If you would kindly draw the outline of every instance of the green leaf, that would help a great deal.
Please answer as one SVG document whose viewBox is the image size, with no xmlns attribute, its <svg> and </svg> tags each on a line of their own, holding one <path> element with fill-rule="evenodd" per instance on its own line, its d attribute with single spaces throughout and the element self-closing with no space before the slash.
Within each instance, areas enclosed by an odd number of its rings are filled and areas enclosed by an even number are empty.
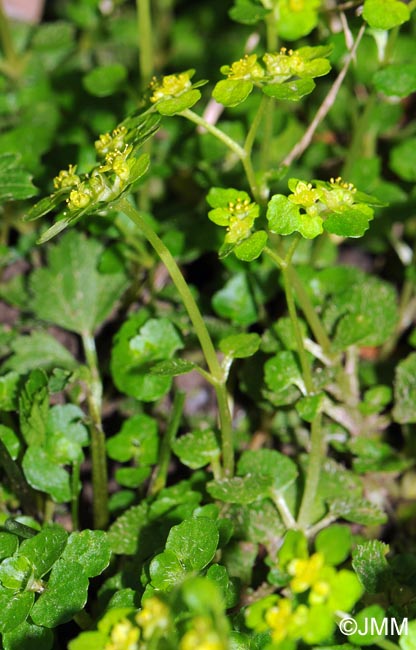
<svg viewBox="0 0 416 650">
<path fill-rule="evenodd" d="M 267 244 L 268 236 L 266 232 L 261 230 L 254 233 L 233 249 L 233 251 L 237 258 L 242 261 L 249 262 L 258 258 Z"/>
<path fill-rule="evenodd" d="M 26 381 L 19 397 L 19 411 L 20 429 L 25 440 L 28 445 L 37 444 L 43 444 L 46 437 L 46 430 L 49 407 L 49 398 L 47 377 L 44 371 L 35 369 L 31 371 L 29 377 Z"/>
<path fill-rule="evenodd" d="M 369 227 L 369 223 L 373 218 L 374 214 L 372 209 L 368 206 L 363 204 L 359 204 L 349 208 L 347 206 L 340 211 L 329 215 L 324 222 L 323 226 L 326 231 L 330 233 L 345 237 L 354 237 L 352 238 L 362 237 Z"/>
<path fill-rule="evenodd" d="M 140 531 L 147 524 L 148 518 L 148 508 L 147 504 L 143 503 L 133 507 L 126 511 L 111 525 L 108 533 L 108 537 L 112 551 L 117 554 L 124 555 L 134 555 L 138 547 Z"/>
<path fill-rule="evenodd" d="M 409 64 L 402 63 L 398 64 L 391 64 L 377 71 L 373 78 L 373 82 L 376 89 L 388 96 L 394 96 L 404 98 L 412 93 L 416 92 L 416 64 L 408 63 Z"/>
<path fill-rule="evenodd" d="M 172 445 L 172 450 L 179 458 L 183 464 L 193 469 L 198 469 L 207 465 L 214 459 L 218 458 L 220 454 L 220 449 L 214 432 L 210 430 L 204 430 L 200 431 L 192 431 L 175 439 Z"/>
<path fill-rule="evenodd" d="M 303 97 L 311 93 L 315 87 L 315 82 L 309 78 L 302 79 L 291 80 L 280 84 L 271 84 L 263 86 L 262 89 L 263 93 L 270 97 L 284 101 L 298 101 Z"/>
<path fill-rule="evenodd" d="M 122 273 L 104 275 L 98 272 L 99 259 L 104 250 L 101 244 L 77 231 L 73 231 L 63 235 L 58 244 L 48 247 L 48 267 L 35 270 L 30 277 L 30 287 L 33 295 L 32 306 L 38 317 L 80 334 L 87 333 L 92 334 L 105 319 L 114 307 L 115 302 L 123 292 L 126 286 L 126 277 Z"/>
<path fill-rule="evenodd" d="M 31 618 L 35 624 L 50 628 L 52 628 L 67 622 L 71 620 L 76 613 L 83 609 L 87 600 L 88 588 L 88 579 L 84 572 L 83 567 L 77 562 L 63 560 L 59 559 L 54 565 L 50 575 L 47 588 L 40 596 L 31 611 Z"/>
<path fill-rule="evenodd" d="M 245 358 L 253 356 L 258 350 L 260 346 L 261 340 L 259 335 L 254 333 L 242 333 L 238 334 L 232 335 L 220 340 L 219 349 L 227 356 L 233 358 Z"/>
<path fill-rule="evenodd" d="M 115 473 L 115 478 L 118 484 L 122 486 L 132 488 L 136 488 L 140 486 L 150 475 L 151 471 L 149 467 L 142 467 L 138 468 L 132 467 L 128 467 L 126 468 L 118 468 Z"/>
<path fill-rule="evenodd" d="M 252 451 L 244 451 L 238 463 L 237 470 L 239 475 L 244 476 L 252 475 L 259 478 L 262 483 L 263 479 L 267 479 L 269 483 L 269 488 L 273 493 L 282 492 L 295 481 L 298 475 L 298 471 L 296 465 L 291 459 L 275 450 L 267 449 Z"/>
<path fill-rule="evenodd" d="M 386 30 L 391 29 L 409 20 L 410 16 L 410 10 L 404 3 L 399 0 L 365 0 L 363 12 L 363 17 L 369 24 L 374 29 Z"/>
<path fill-rule="evenodd" d="M 387 562 L 386 557 L 389 551 L 389 546 L 377 540 L 371 540 L 354 548 L 352 556 L 352 565 L 360 580 L 367 592 L 372 594 L 384 591 L 388 586 L 389 581 L 391 581 L 391 571 Z"/>
<path fill-rule="evenodd" d="M 216 552 L 219 540 L 219 535 L 217 525 L 211 519 L 201 517 L 188 519 L 171 529 L 166 544 L 166 549 L 174 553 L 182 565 L 190 571 L 200 571 L 212 560 Z"/>
<path fill-rule="evenodd" d="M 272 197 L 269 202 L 266 215 L 269 223 L 269 227 L 270 231 L 277 234 L 286 235 L 292 234 L 293 232 L 297 231 L 304 237 L 309 239 L 314 238 L 323 232 L 322 219 L 319 215 L 313 216 L 300 212 L 299 207 L 290 201 L 286 196 L 277 194 Z"/>
<path fill-rule="evenodd" d="M 71 353 L 52 336 L 47 331 L 32 331 L 29 335 L 23 335 L 16 338 L 11 342 L 10 347 L 13 354 L 6 362 L 3 367 L 5 369 L 14 370 L 20 374 L 25 374 L 34 369 L 39 368 L 50 370 L 57 367 L 72 370 L 77 366 L 77 362 Z"/>
<path fill-rule="evenodd" d="M 11 590 L 18 590 L 23 591 L 26 587 L 30 587 L 34 580 L 34 566 L 26 557 L 19 555 L 15 555 L 2 561 L 0 565 L 0 581 L 3 586 Z"/>
<path fill-rule="evenodd" d="M 243 24 L 252 25 L 265 18 L 269 12 L 269 10 L 260 5 L 256 0 L 236 0 L 234 5 L 228 12 L 230 17 L 235 21 Z"/>
<path fill-rule="evenodd" d="M 82 447 L 87 445 L 89 441 L 89 436 L 87 428 L 83 423 L 84 415 L 80 408 L 72 404 L 55 405 L 50 409 L 47 424 L 47 438 L 44 450 L 60 464 L 70 464 L 74 462 L 83 460 L 83 456 Z"/>
<path fill-rule="evenodd" d="M 88 578 L 92 578 L 101 574 L 108 565 L 111 557 L 111 552 L 109 540 L 106 532 L 98 530 L 84 530 L 81 532 L 75 532 L 70 535 L 66 547 L 60 559 L 71 562 L 78 562 L 82 567 L 83 571 Z"/>
<path fill-rule="evenodd" d="M 57 525 L 49 525 L 43 528 L 41 532 L 30 539 L 24 540 L 20 546 L 19 551 L 19 555 L 23 556 L 29 560 L 34 567 L 36 578 L 40 578 L 50 571 L 52 567 L 62 554 L 67 542 L 68 534 L 62 527 Z"/>
<path fill-rule="evenodd" d="M 11 533 L 5 532 L 0 532 L 0 560 L 2 560 L 13 555 L 17 549 L 19 544 L 17 536 Z"/>
<path fill-rule="evenodd" d="M 385 610 L 377 604 L 369 606 L 357 613 L 354 617 L 357 624 L 357 630 L 358 631 L 348 636 L 349 641 L 358 646 L 369 646 L 377 643 L 378 638 L 385 636 L 386 629 L 384 625 L 384 633 L 380 634 L 379 635 L 378 630 L 383 630 L 383 621 L 387 620 Z"/>
<path fill-rule="evenodd" d="M 198 102 L 201 97 L 201 92 L 196 89 L 191 89 L 177 97 L 173 97 L 169 99 L 158 101 L 155 107 L 160 114 L 166 116 L 172 116 L 192 107 L 192 106 Z"/>
<path fill-rule="evenodd" d="M 212 187 L 209 191 L 206 197 L 207 203 L 213 208 L 226 208 L 230 202 L 235 202 L 238 198 L 240 201 L 251 200 L 249 195 L 245 192 L 232 188 L 226 188 Z M 228 221 L 224 222 L 217 225 L 227 225 Z"/>
<path fill-rule="evenodd" d="M 416 422 L 416 351 L 409 355 L 396 366 L 394 385 L 394 403 L 393 416 L 396 422 L 403 424 Z"/>
<path fill-rule="evenodd" d="M 127 69 L 122 65 L 118 63 L 114 63 L 97 67 L 82 78 L 83 86 L 90 94 L 99 97 L 107 97 L 117 92 L 127 77 Z"/>
<path fill-rule="evenodd" d="M 96 650 L 102 650 L 108 642 L 108 634 L 98 631 L 88 631 L 86 632 L 82 632 L 74 639 L 69 642 L 68 646 L 68 650 L 92 650 L 93 647 Z"/>
<path fill-rule="evenodd" d="M 154 557 L 150 564 L 149 571 L 152 583 L 155 588 L 164 591 L 169 590 L 174 586 L 182 582 L 188 573 L 185 568 L 179 560 L 176 554 L 170 550 L 165 550 L 164 552 L 159 554 Z"/>
<path fill-rule="evenodd" d="M 51 650 L 54 642 L 54 636 L 51 630 L 27 622 L 23 622 L 14 629 L 4 634 L 2 639 L 4 647 L 4 650 Z"/>
<path fill-rule="evenodd" d="M 316 26 L 318 22 L 318 9 L 321 3 L 320 0 L 304 0 L 298 5 L 293 3 L 289 0 L 278 0 L 279 14 L 279 20 L 277 26 L 279 36 L 283 39 L 293 41 L 309 34 Z"/>
<path fill-rule="evenodd" d="M 157 422 L 152 418 L 144 414 L 140 414 L 125 420 L 119 433 L 109 438 L 106 444 L 109 457 L 120 462 L 126 462 L 134 459 L 136 463 L 147 466 L 154 464 L 157 460 L 158 444 L 158 429 Z"/>
<path fill-rule="evenodd" d="M 3 634 L 12 631 L 25 621 L 32 607 L 35 596 L 34 592 L 27 591 L 20 593 L 16 593 L 8 589 L 0 589 L 0 632 Z"/>
<path fill-rule="evenodd" d="M 312 422 L 317 414 L 322 410 L 322 406 L 325 398 L 325 393 L 319 393 L 314 395 L 306 396 L 298 400 L 295 407 L 297 411 L 301 418 L 308 422 Z"/>
<path fill-rule="evenodd" d="M 61 503 L 70 501 L 71 497 L 71 493 L 69 475 L 63 468 L 56 464 L 55 460 L 47 454 L 45 450 L 37 446 L 33 446 L 28 448 L 23 458 L 22 466 L 27 482 L 34 488 L 49 494 L 56 503 Z"/>
<path fill-rule="evenodd" d="M 18 385 L 20 381 L 20 377 L 18 373 L 12 371 L 0 377 L 0 408 L 4 411 L 12 411 L 16 409 L 17 403 Z"/>
<path fill-rule="evenodd" d="M 155 375 L 162 376 L 166 376 L 170 377 L 188 373 L 195 369 L 198 366 L 194 363 L 186 360 L 178 359 L 172 359 L 164 361 L 158 362 L 150 368 L 150 373 Z"/>
<path fill-rule="evenodd" d="M 21 448 L 21 444 L 19 439 L 11 428 L 7 427 L 4 425 L 0 424 L 0 439 L 6 447 L 12 459 L 16 460 L 19 454 Z"/>
<path fill-rule="evenodd" d="M 257 309 L 251 289 L 248 277 L 245 273 L 237 273 L 230 279 L 222 289 L 215 293 L 212 302 L 214 308 L 218 315 L 224 318 L 228 318 L 233 322 L 242 325 L 249 325 L 257 321 L 258 316 Z"/>
<path fill-rule="evenodd" d="M 288 388 L 290 385 L 295 385 L 302 391 L 304 387 L 302 375 L 294 353 L 287 351 L 282 351 L 267 361 L 264 367 L 266 384 L 270 390 L 279 392 Z"/>
<path fill-rule="evenodd" d="M 315 540 L 315 545 L 316 551 L 322 553 L 325 559 L 325 564 L 333 565 L 335 566 L 344 562 L 349 556 L 352 544 L 352 534 L 349 527 L 336 524 L 329 527 L 319 532 Z"/>
<path fill-rule="evenodd" d="M 400 178 L 406 181 L 412 182 L 416 181 L 416 137 L 410 137 L 405 139 L 393 148 L 390 155 L 390 167 Z"/>
<path fill-rule="evenodd" d="M 416 620 L 412 620 L 408 622 L 407 629 L 407 634 L 401 634 L 399 642 L 400 648 L 403 650 L 415 650 L 416 644 Z"/>
<path fill-rule="evenodd" d="M 263 497 L 270 486 L 270 480 L 267 476 L 251 475 L 247 475 L 243 477 L 237 477 L 222 479 L 216 481 L 212 481 L 207 484 L 207 492 L 214 498 L 228 503 L 249 504 Z"/>
<path fill-rule="evenodd" d="M 19 168 L 20 155 L 13 153 L 2 153 L 0 156 L 0 202 L 15 200 L 22 200 L 36 195 L 38 191 L 31 181 L 32 177 L 29 173 Z"/>
<path fill-rule="evenodd" d="M 242 103 L 249 96 L 253 89 L 253 82 L 246 80 L 226 79 L 220 81 L 216 84 L 212 93 L 213 98 L 219 103 L 227 107 L 234 107 Z"/>
<path fill-rule="evenodd" d="M 111 366 L 113 377 L 116 385 L 122 392 L 144 401 L 152 401 L 158 399 L 168 391 L 171 385 L 171 376 L 150 375 L 149 369 L 155 362 L 172 358 L 177 350 L 184 347 L 175 327 L 166 318 L 154 319 L 148 319 L 148 312 L 142 311 L 131 316 L 122 326 L 116 336 L 112 351 Z"/>
</svg>

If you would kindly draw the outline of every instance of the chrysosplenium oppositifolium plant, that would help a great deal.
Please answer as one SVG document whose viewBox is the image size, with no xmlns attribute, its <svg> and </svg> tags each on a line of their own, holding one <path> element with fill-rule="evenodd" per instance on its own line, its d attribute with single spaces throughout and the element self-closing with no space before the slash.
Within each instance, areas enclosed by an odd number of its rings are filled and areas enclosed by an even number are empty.
<svg viewBox="0 0 416 650">
<path fill-rule="evenodd" d="M 414 1 L 376 0 L 338 4 L 323 0 L 244 0 L 192 3 L 156 0 L 109 3 L 79 0 L 50 9 L 49 21 L 35 27 L 8 24 L 0 1 L 1 81 L 5 99 L 0 101 L 0 173 L 3 208 L 1 299 L 6 321 L 0 336 L 0 460 L 2 471 L 0 525 L 0 634 L 4 650 L 292 650 L 310 647 L 374 646 L 387 650 L 412 650 L 416 633 L 414 489 L 416 363 L 414 241 L 415 124 L 411 109 L 416 87 Z M 348 616 L 357 623 L 349 637 L 338 626 Z M 38 188 L 44 198 L 28 205 Z"/>
</svg>

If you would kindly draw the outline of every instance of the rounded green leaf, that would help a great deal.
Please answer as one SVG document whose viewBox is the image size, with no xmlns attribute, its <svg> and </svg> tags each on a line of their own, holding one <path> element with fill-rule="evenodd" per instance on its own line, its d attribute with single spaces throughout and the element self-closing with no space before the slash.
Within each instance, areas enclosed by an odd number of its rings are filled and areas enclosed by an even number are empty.
<svg viewBox="0 0 416 650">
<path fill-rule="evenodd" d="M 21 444 L 18 438 L 12 429 L 0 423 L 0 439 L 6 447 L 12 459 L 16 460 L 20 450 Z"/>
<path fill-rule="evenodd" d="M 219 344 L 219 349 L 227 356 L 234 358 L 245 358 L 250 357 L 256 353 L 260 346 L 261 340 L 259 335 L 254 333 L 243 333 L 229 336 L 221 340 Z"/>
<path fill-rule="evenodd" d="M 350 554 L 352 542 L 352 535 L 349 527 L 340 525 L 333 525 L 319 532 L 315 540 L 315 546 L 316 550 L 324 555 L 326 564 L 335 565 L 340 564 L 346 560 Z"/>
<path fill-rule="evenodd" d="M 31 610 L 31 618 L 36 624 L 49 628 L 55 627 L 71 620 L 73 616 L 83 608 L 87 600 L 88 586 L 88 579 L 81 565 L 77 562 L 59 559 L 55 564 L 51 572 L 47 588 L 41 595 Z"/>
<path fill-rule="evenodd" d="M 416 352 L 414 352 L 398 363 L 395 370 L 394 393 L 395 403 L 393 411 L 393 416 L 396 422 L 403 424 L 412 422 L 416 422 Z"/>
<path fill-rule="evenodd" d="M 359 205 L 344 209 L 336 213 L 333 213 L 328 216 L 323 225 L 324 229 L 330 233 L 345 237 L 362 237 L 369 227 L 369 223 L 373 218 L 373 211 L 370 207 L 360 203 Z"/>
<path fill-rule="evenodd" d="M 400 648 L 403 650 L 415 650 L 416 646 L 416 620 L 412 620 L 408 622 L 407 629 L 407 634 L 401 634 L 399 642 Z"/>
<path fill-rule="evenodd" d="M 18 537 L 12 533 L 6 532 L 0 532 L 0 560 L 2 560 L 13 555 L 17 549 L 19 544 Z"/>
<path fill-rule="evenodd" d="M 230 479 L 221 479 L 217 481 L 212 481 L 207 484 L 207 490 L 211 496 L 227 503 L 248 504 L 263 498 L 270 486 L 270 478 L 257 475 L 247 475 L 243 477 L 234 477 Z"/>
<path fill-rule="evenodd" d="M 175 439 L 172 445 L 172 450 L 180 459 L 183 464 L 193 469 L 198 469 L 205 466 L 211 462 L 213 458 L 218 458 L 220 454 L 220 450 L 217 439 L 214 432 L 210 430 L 204 430 L 200 431 L 192 431 Z"/>
<path fill-rule="evenodd" d="M 376 89 L 388 96 L 394 96 L 404 98 L 416 91 L 416 64 L 412 63 L 393 64 L 385 67 L 377 71 L 373 78 L 373 82 Z"/>
<path fill-rule="evenodd" d="M 70 535 L 65 549 L 61 557 L 62 560 L 77 562 L 82 566 L 83 571 L 87 577 L 91 578 L 100 575 L 110 562 L 111 554 L 111 549 L 107 533 L 99 530 L 90 530 L 86 529 L 81 532 L 75 532 Z"/>
<path fill-rule="evenodd" d="M 25 621 L 9 632 L 4 634 L 2 639 L 4 650 L 51 650 L 54 640 L 54 636 L 51 630 L 29 623 Z"/>
<path fill-rule="evenodd" d="M 385 610 L 378 605 L 372 605 L 367 607 L 354 616 L 357 626 L 357 632 L 348 636 L 349 642 L 359 646 L 367 646 L 372 645 L 376 642 L 378 638 L 385 636 L 386 632 L 379 634 L 377 630 L 383 630 L 383 621 L 387 620 L 386 617 Z"/>
<path fill-rule="evenodd" d="M 253 261 L 258 258 L 267 244 L 268 236 L 266 232 L 261 230 L 254 233 L 233 249 L 234 253 L 238 259 L 247 262 Z"/>
<path fill-rule="evenodd" d="M 159 101 L 155 106 L 157 111 L 162 115 L 167 116 L 172 116 L 181 112 L 188 108 L 190 108 L 199 101 L 201 94 L 199 90 L 195 89 L 190 89 L 190 90 L 177 97 L 173 97 L 168 99 Z"/>
<path fill-rule="evenodd" d="M 215 293 L 212 302 L 215 311 L 221 316 L 241 325 L 249 325 L 257 321 L 258 316 L 257 309 L 252 293 L 249 280 L 245 273 L 238 273 L 231 278 L 221 290 Z"/>
<path fill-rule="evenodd" d="M 318 216 L 311 216 L 307 214 L 302 214 L 298 206 L 293 203 L 284 195 L 274 195 L 269 201 L 266 215 L 269 223 L 269 229 L 274 233 L 284 235 L 289 235 L 296 231 L 306 238 L 313 238 L 323 232 L 322 222 L 322 218 Z"/>
<path fill-rule="evenodd" d="M 237 466 L 238 474 L 243 476 L 253 475 L 261 480 L 264 478 L 268 480 L 270 488 L 274 492 L 283 491 L 296 480 L 298 473 L 297 467 L 291 459 L 275 450 L 267 449 L 243 452 Z"/>
<path fill-rule="evenodd" d="M 5 559 L 0 565 L 0 583 L 9 590 L 24 590 L 26 587 L 30 587 L 34 580 L 34 565 L 24 556 L 17 555 Z"/>
<path fill-rule="evenodd" d="M 144 414 L 139 414 L 125 420 L 119 433 L 109 438 L 106 444 L 109 457 L 120 462 L 126 462 L 132 459 L 136 462 L 146 466 L 154 464 L 157 460 L 158 446 L 158 428 L 156 420 Z"/>
<path fill-rule="evenodd" d="M 116 63 L 97 67 L 86 75 L 83 79 L 83 87 L 92 95 L 100 97 L 105 97 L 114 94 L 125 80 L 127 76 L 127 70 L 122 64 Z"/>
<path fill-rule="evenodd" d="M 66 545 L 68 537 L 68 533 L 60 525 L 50 525 L 43 528 L 41 532 L 31 538 L 22 542 L 19 549 L 19 555 L 22 555 L 30 561 L 35 569 L 35 577 L 40 578 L 48 572 L 61 555 Z"/>
<path fill-rule="evenodd" d="M 186 520 L 171 529 L 166 544 L 166 550 L 172 551 L 176 556 L 184 567 L 191 571 L 199 571 L 205 567 L 213 558 L 217 549 L 219 539 L 219 535 L 217 525 L 210 519 L 201 517 Z"/>
<path fill-rule="evenodd" d="M 170 377 L 188 373 L 197 367 L 195 363 L 186 360 L 178 359 L 172 359 L 164 361 L 158 362 L 150 368 L 151 374 L 162 376 L 166 376 Z"/>
<path fill-rule="evenodd" d="M 281 84 L 270 84 L 262 87 L 263 93 L 270 97 L 284 101 L 298 101 L 303 97 L 311 93 L 315 87 L 315 82 L 309 78 L 298 79 L 285 82 Z"/>
<path fill-rule="evenodd" d="M 61 467 L 40 447 L 33 446 L 28 448 L 23 458 L 22 465 L 25 476 L 29 484 L 34 488 L 49 494 L 55 502 L 60 503 L 70 501 L 71 497 L 69 474 Z"/>
<path fill-rule="evenodd" d="M 175 585 L 183 581 L 186 576 L 187 572 L 175 553 L 171 550 L 166 549 L 163 553 L 156 555 L 150 563 L 149 572 L 151 577 L 152 585 L 157 589 L 164 591 L 169 590 Z"/>
<path fill-rule="evenodd" d="M 0 589 L 0 633 L 6 633 L 13 630 L 26 620 L 34 601 L 35 593 L 30 591 L 16 593 L 8 589 Z"/>
<path fill-rule="evenodd" d="M 212 95 L 217 102 L 229 107 L 233 107 L 238 105 L 244 101 L 249 96 L 253 89 L 253 82 L 246 80 L 227 79 L 219 81 L 214 88 Z"/>
<path fill-rule="evenodd" d="M 364 18 L 372 28 L 382 30 L 387 30 L 402 24 L 410 19 L 410 12 L 405 3 L 398 0 L 365 0 L 364 4 L 363 15 Z"/>
<path fill-rule="evenodd" d="M 118 484 L 125 487 L 134 488 L 138 487 L 150 476 L 151 470 L 149 467 L 142 467 L 138 468 L 132 467 L 128 467 L 124 468 L 118 468 L 115 473 L 115 478 Z"/>
<path fill-rule="evenodd" d="M 268 387 L 269 388 L 274 391 L 280 391 L 285 389 L 292 385 L 295 385 L 303 389 L 303 381 L 300 369 L 296 360 L 294 353 L 287 351 L 282 351 L 267 361 L 264 368 L 265 372 L 265 381 Z"/>
</svg>

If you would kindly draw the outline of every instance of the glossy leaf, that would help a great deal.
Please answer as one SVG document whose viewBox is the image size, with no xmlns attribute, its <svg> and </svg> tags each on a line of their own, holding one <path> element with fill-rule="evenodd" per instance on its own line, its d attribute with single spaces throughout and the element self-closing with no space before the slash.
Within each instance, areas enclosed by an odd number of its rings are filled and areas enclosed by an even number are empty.
<svg viewBox="0 0 416 650">
<path fill-rule="evenodd" d="M 51 650 L 54 641 L 54 637 L 52 631 L 48 629 L 25 621 L 9 632 L 5 633 L 2 640 L 4 646 L 4 650 Z"/>
<path fill-rule="evenodd" d="M 34 605 L 31 611 L 31 618 L 35 624 L 50 628 L 55 627 L 71 620 L 73 616 L 83 608 L 87 600 L 88 586 L 88 579 L 81 565 L 77 562 L 59 559 L 54 565 L 49 578 L 47 590 L 44 591 Z"/>
<path fill-rule="evenodd" d="M 106 444 L 109 457 L 120 462 L 126 462 L 133 459 L 142 465 L 152 465 L 157 461 L 158 441 L 158 429 L 156 421 L 152 418 L 144 414 L 140 414 L 130 418 L 124 422 L 119 433 L 109 438 Z"/>
<path fill-rule="evenodd" d="M 269 481 L 269 488 L 274 493 L 283 491 L 296 480 L 298 473 L 295 463 L 288 457 L 274 450 L 268 449 L 253 451 L 244 451 L 238 463 L 237 470 L 239 475 L 244 476 L 257 476 L 262 484 L 265 478 Z"/>
<path fill-rule="evenodd" d="M 70 501 L 71 497 L 71 493 L 69 475 L 63 468 L 58 465 L 53 457 L 50 457 L 44 449 L 38 446 L 31 446 L 26 452 L 23 458 L 22 465 L 26 479 L 31 487 L 49 494 L 55 502 L 60 503 Z"/>
<path fill-rule="evenodd" d="M 227 356 L 234 358 L 245 358 L 250 357 L 256 353 L 260 346 L 261 341 L 259 335 L 252 333 L 243 333 L 229 336 L 221 340 L 219 344 L 220 350 Z"/>
<path fill-rule="evenodd" d="M 199 517 L 186 520 L 171 529 L 166 544 L 166 549 L 174 553 L 184 567 L 191 571 L 199 571 L 205 567 L 212 559 L 217 549 L 219 538 L 218 528 L 215 523 L 211 519 Z"/>
<path fill-rule="evenodd" d="M 179 458 L 183 464 L 193 469 L 198 469 L 207 465 L 214 459 L 218 459 L 220 455 L 220 449 L 214 432 L 210 430 L 204 430 L 200 431 L 192 431 L 175 439 L 172 445 L 172 450 Z"/>
<path fill-rule="evenodd" d="M 311 93 L 315 87 L 315 82 L 310 78 L 306 78 L 304 79 L 296 79 L 280 84 L 273 84 L 265 85 L 262 89 L 263 93 L 270 97 L 284 101 L 298 101 L 303 97 Z"/>
<path fill-rule="evenodd" d="M 173 97 L 165 100 L 158 101 L 156 105 L 156 109 L 162 116 L 172 116 L 180 113 L 186 109 L 188 109 L 198 102 L 201 97 L 201 92 L 196 89 L 191 89 L 177 97 Z"/>
<path fill-rule="evenodd" d="M 242 242 L 235 247 L 233 251 L 237 258 L 242 261 L 249 262 L 258 258 L 267 244 L 268 236 L 266 232 L 262 230 L 255 232 Z"/>
<path fill-rule="evenodd" d="M 402 24 L 410 19 L 410 10 L 404 3 L 399 0 L 365 0 L 364 4 L 363 15 L 364 18 L 373 29 L 387 30 Z"/>
<path fill-rule="evenodd" d="M 313 216 L 301 212 L 298 206 L 289 201 L 287 197 L 282 195 L 277 194 L 272 197 L 268 203 L 267 216 L 271 232 L 283 235 L 289 235 L 296 231 L 300 233 L 304 238 L 310 239 L 314 238 L 323 232 L 322 219 L 319 215 Z"/>
<path fill-rule="evenodd" d="M 88 578 L 91 578 L 100 575 L 110 562 L 111 554 L 110 544 L 106 532 L 98 530 L 84 530 L 80 532 L 75 532 L 70 535 L 61 559 L 72 562 L 78 562 L 82 567 L 83 571 Z"/>
<path fill-rule="evenodd" d="M 253 89 L 253 84 L 251 81 L 238 79 L 226 79 L 218 82 L 215 87 L 212 94 L 213 98 L 219 103 L 227 107 L 234 107 L 242 103 L 249 96 Z"/>
<path fill-rule="evenodd" d="M 27 591 L 19 593 L 16 593 L 8 589 L 0 589 L 0 632 L 3 634 L 9 632 L 11 632 L 26 620 L 34 601 L 35 596 L 34 592 Z"/>
<path fill-rule="evenodd" d="M 270 485 L 270 480 L 267 476 L 251 475 L 250 474 L 242 477 L 234 477 L 230 479 L 227 478 L 209 482 L 207 485 L 207 489 L 210 495 L 214 498 L 227 503 L 248 504 L 253 502 L 263 497 Z"/>
<path fill-rule="evenodd" d="M 236 273 L 226 284 L 222 289 L 215 293 L 212 301 L 215 311 L 221 316 L 241 325 L 249 325 L 257 321 L 257 311 L 255 302 L 251 292 L 248 278 L 246 274 L 242 273 Z"/>
<path fill-rule="evenodd" d="M 111 525 L 108 533 L 108 537 L 112 552 L 118 554 L 134 555 L 138 547 L 140 531 L 146 525 L 148 518 L 148 506 L 144 503 L 134 506 L 127 510 Z"/>
<path fill-rule="evenodd" d="M 35 577 L 40 578 L 50 571 L 55 562 L 60 558 L 67 543 L 68 534 L 60 525 L 50 525 L 43 528 L 41 532 L 30 539 L 24 540 L 20 546 L 19 551 L 19 556 L 21 555 L 28 559 L 34 567 L 35 571 Z"/>
</svg>

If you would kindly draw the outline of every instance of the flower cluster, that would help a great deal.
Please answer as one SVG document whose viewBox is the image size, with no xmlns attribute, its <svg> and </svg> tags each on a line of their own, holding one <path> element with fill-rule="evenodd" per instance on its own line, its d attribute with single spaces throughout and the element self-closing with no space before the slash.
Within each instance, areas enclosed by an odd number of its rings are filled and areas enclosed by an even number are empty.
<svg viewBox="0 0 416 650">
<path fill-rule="evenodd" d="M 154 76 L 150 84 L 150 88 L 152 93 L 150 100 L 153 104 L 161 100 L 169 99 L 180 96 L 192 88 L 191 78 L 194 73 L 193 69 L 179 74 L 175 74 L 164 76 L 159 82 Z"/>
<path fill-rule="evenodd" d="M 217 632 L 212 626 L 212 622 L 210 618 L 205 616 L 197 616 L 192 620 L 190 628 L 187 631 L 182 638 L 179 646 L 179 650 L 226 650 L 223 640 L 220 637 Z"/>
<path fill-rule="evenodd" d="M 339 571 L 333 566 L 326 564 L 324 554 L 317 552 L 308 557 L 294 558 L 289 561 L 284 568 L 288 576 L 288 581 L 284 597 L 273 595 L 255 603 L 247 609 L 246 624 L 257 631 L 269 631 L 273 642 L 273 647 L 278 646 L 285 640 L 301 640 L 309 644 L 321 643 L 329 640 L 335 628 L 336 611 L 349 612 L 362 595 L 363 589 L 356 576 L 352 571 L 343 569 Z"/>
<path fill-rule="evenodd" d="M 239 244 L 250 235 L 254 222 L 259 217 L 259 206 L 255 203 L 251 201 L 249 196 L 244 192 L 239 193 L 235 191 L 236 196 L 221 205 L 216 205 L 208 214 L 209 219 L 219 226 L 225 226 L 226 230 L 225 243 L 235 245 Z"/>
<path fill-rule="evenodd" d="M 232 80 L 245 80 L 257 85 L 281 84 L 293 77 L 302 78 L 314 78 L 328 73 L 330 69 L 330 64 L 324 56 L 329 53 L 330 49 L 321 47 L 317 48 L 307 47 L 294 50 L 282 47 L 279 52 L 265 54 L 260 62 L 256 54 L 246 55 L 239 60 L 221 67 L 221 72 Z"/>
</svg>

